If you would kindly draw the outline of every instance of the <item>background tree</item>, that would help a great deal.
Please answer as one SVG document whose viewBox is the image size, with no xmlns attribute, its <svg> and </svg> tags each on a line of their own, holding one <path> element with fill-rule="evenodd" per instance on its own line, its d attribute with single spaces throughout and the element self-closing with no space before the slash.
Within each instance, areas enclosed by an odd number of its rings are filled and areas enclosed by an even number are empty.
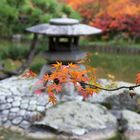
<svg viewBox="0 0 140 140">
<path fill-rule="evenodd" d="M 47 23 L 51 18 L 56 17 L 63 17 L 61 16 L 65 14 L 69 17 L 78 18 L 79 16 L 71 7 L 63 3 L 58 3 L 58 1 L 56 0 L 14 0 L 1 0 L 0 5 L 0 26 L 1 30 L 0 35 L 3 36 L 11 36 L 12 34 L 21 33 L 29 26 L 31 26 L 40 23 Z"/>
<path fill-rule="evenodd" d="M 140 28 L 139 24 L 140 20 L 139 21 L 140 11 L 140 5 L 139 0 L 116 0 L 115 2 L 112 0 L 84 0 L 80 1 L 74 0 L 65 0 L 63 1 L 67 3 L 80 13 L 84 20 L 84 22 L 85 22 L 93 26 L 95 26 L 102 29 L 107 38 L 111 38 L 121 33 L 122 37 L 135 39 L 140 37 Z"/>
</svg>

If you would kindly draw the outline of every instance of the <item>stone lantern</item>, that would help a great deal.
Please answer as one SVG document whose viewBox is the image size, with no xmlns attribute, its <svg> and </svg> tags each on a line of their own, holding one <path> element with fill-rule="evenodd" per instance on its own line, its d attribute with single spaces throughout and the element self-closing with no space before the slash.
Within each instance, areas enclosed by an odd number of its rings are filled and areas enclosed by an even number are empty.
<svg viewBox="0 0 140 140">
<path fill-rule="evenodd" d="M 43 73 L 51 71 L 50 70 L 50 64 L 55 63 L 58 61 L 62 62 L 63 64 L 67 64 L 71 62 L 73 63 L 77 63 L 80 60 L 86 57 L 86 52 L 81 51 L 79 48 L 79 40 L 80 36 L 90 35 L 100 33 L 101 31 L 100 29 L 89 26 L 84 24 L 80 24 L 78 20 L 69 18 L 57 18 L 55 19 L 51 19 L 48 24 L 41 24 L 31 27 L 27 28 L 27 31 L 31 32 L 35 34 L 34 38 L 36 38 L 37 34 L 42 34 L 48 36 L 48 45 L 49 49 L 44 53 L 44 56 L 47 60 L 48 62 L 49 63 L 44 65 L 42 71 Z"/>
</svg>

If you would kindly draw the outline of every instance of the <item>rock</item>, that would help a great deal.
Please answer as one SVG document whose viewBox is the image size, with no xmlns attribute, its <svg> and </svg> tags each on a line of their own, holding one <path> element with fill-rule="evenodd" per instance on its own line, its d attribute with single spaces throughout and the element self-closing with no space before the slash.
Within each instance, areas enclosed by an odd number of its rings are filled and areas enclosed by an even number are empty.
<svg viewBox="0 0 140 140">
<path fill-rule="evenodd" d="M 14 101 L 12 105 L 14 107 L 19 107 L 21 103 L 19 102 L 21 101 Z"/>
<path fill-rule="evenodd" d="M 12 124 L 11 125 L 11 121 L 8 120 L 6 123 L 5 122 L 3 126 L 6 128 L 9 128 Z"/>
<path fill-rule="evenodd" d="M 62 88 L 63 91 L 61 91 L 65 94 L 63 95 L 74 96 L 75 90 L 74 84 L 71 82 L 67 82 L 69 83 L 65 83 L 63 86 L 63 90 Z"/>
<path fill-rule="evenodd" d="M 13 120 L 17 115 L 18 114 L 14 112 L 10 112 L 8 118 L 9 120 Z"/>
<path fill-rule="evenodd" d="M 4 110 L 3 109 L 2 114 L 8 116 L 9 112 L 9 110 Z"/>
<path fill-rule="evenodd" d="M 42 106 L 46 106 L 48 103 L 48 95 L 46 93 L 42 93 L 41 97 L 40 94 L 37 99 L 37 105 Z"/>
<path fill-rule="evenodd" d="M 8 115 L 2 115 L 0 116 L 3 124 L 4 123 L 7 121 L 8 117 Z"/>
<path fill-rule="evenodd" d="M 1 96 L 0 99 L 0 104 L 6 103 L 6 96 Z"/>
<path fill-rule="evenodd" d="M 11 122 L 15 125 L 16 125 L 20 124 L 23 119 L 22 117 L 17 117 Z"/>
<path fill-rule="evenodd" d="M 28 108 L 28 104 L 26 103 L 22 103 L 20 106 L 21 109 L 27 109 Z"/>
<path fill-rule="evenodd" d="M 130 91 L 127 89 L 120 89 L 122 90 L 112 91 L 111 92 L 105 91 L 100 91 L 99 94 L 92 94 L 94 95 L 90 97 L 87 101 L 88 102 L 95 103 L 99 103 L 105 106 L 109 109 L 114 109 L 118 110 L 127 109 L 135 111 L 140 111 L 140 89 L 138 94 L 138 90 L 135 90 L 133 91 L 136 95 L 132 97 L 130 95 Z M 132 86 L 133 84 L 128 83 L 124 82 L 116 82 L 117 87 L 124 86 Z M 100 83 L 105 86 L 106 86 L 107 84 L 108 86 L 111 81 L 106 80 L 102 79 L 101 78 Z"/>
<path fill-rule="evenodd" d="M 20 110 L 18 114 L 20 115 L 18 116 L 25 116 L 26 112 L 26 110 Z"/>
<path fill-rule="evenodd" d="M 45 112 L 45 107 L 43 106 L 37 106 L 36 110 L 39 112 Z"/>
<path fill-rule="evenodd" d="M 32 105 L 36 105 L 37 103 L 37 101 L 35 100 L 31 100 L 29 104 Z"/>
<path fill-rule="evenodd" d="M 127 110 L 123 110 L 122 113 L 121 124 L 122 122 L 121 126 L 122 124 L 122 128 L 124 132 L 125 137 L 129 140 L 139 140 L 140 138 L 140 114 L 137 113 L 132 111 Z"/>
<path fill-rule="evenodd" d="M 18 111 L 21 110 L 17 107 L 13 107 L 13 109 L 12 107 L 10 111 L 14 113 L 20 112 Z"/>
<path fill-rule="evenodd" d="M 14 101 L 12 97 L 9 97 L 7 100 L 8 103 L 10 103 Z"/>
<path fill-rule="evenodd" d="M 22 121 L 19 126 L 24 129 L 28 129 L 30 127 L 30 123 L 27 121 Z"/>
<path fill-rule="evenodd" d="M 140 95 L 138 95 L 136 94 L 132 99 L 130 95 L 129 96 L 129 91 L 126 91 L 122 92 L 118 93 L 120 94 L 112 95 L 110 96 L 105 99 L 104 102 L 105 103 L 109 105 L 111 105 L 109 106 L 113 109 L 120 110 L 127 109 L 135 111 L 140 111 L 140 105 L 139 101 L 140 99 Z"/>
<path fill-rule="evenodd" d="M 6 110 L 11 108 L 11 104 L 9 103 L 4 103 L 6 104 L 1 104 L 0 106 L 0 110 Z"/>
<path fill-rule="evenodd" d="M 70 102 L 64 103 L 57 106 L 51 108 L 46 111 L 46 115 L 43 119 L 42 121 L 36 122 L 33 124 L 36 126 L 44 126 L 52 128 L 58 131 L 59 132 L 64 132 L 62 133 L 73 135 L 80 136 L 89 132 L 96 132 L 99 134 L 98 136 L 103 133 L 104 137 L 106 137 L 108 133 L 110 133 L 111 130 L 112 135 L 109 137 L 112 137 L 115 133 L 117 125 L 116 118 L 108 112 L 106 108 L 98 104 L 95 104 L 93 105 L 89 103 L 78 101 L 72 101 Z M 113 130 L 114 133 L 112 133 Z"/>
<path fill-rule="evenodd" d="M 29 105 L 27 109 L 30 111 L 32 111 L 37 110 L 37 106 L 35 105 Z"/>
<path fill-rule="evenodd" d="M 106 91 L 102 90 L 98 93 L 100 94 L 93 94 L 93 96 L 91 96 L 88 100 L 89 102 L 96 103 L 101 103 L 105 102 L 106 98 L 107 98 L 114 95 L 119 95 L 119 94 L 124 92 L 126 89 L 119 89 L 121 90 L 113 91 Z M 132 86 L 133 84 L 125 82 L 118 81 L 117 83 L 117 80 L 114 84 L 114 86 L 110 86 L 112 82 L 111 80 L 103 79 L 99 79 L 98 81 L 103 87 L 107 87 L 112 88 L 123 86 Z"/>
</svg>

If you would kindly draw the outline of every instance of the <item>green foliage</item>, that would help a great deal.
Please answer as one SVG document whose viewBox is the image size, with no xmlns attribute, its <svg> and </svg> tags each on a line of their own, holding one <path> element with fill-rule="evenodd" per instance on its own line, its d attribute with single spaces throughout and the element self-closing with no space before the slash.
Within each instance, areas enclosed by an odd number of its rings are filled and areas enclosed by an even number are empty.
<svg viewBox="0 0 140 140">
<path fill-rule="evenodd" d="M 28 53 L 29 49 L 28 47 L 24 47 L 19 45 L 11 45 L 10 47 L 6 47 L 0 48 L 0 58 L 3 59 L 9 58 L 14 60 L 19 59 L 20 60 L 26 57 L 27 53 Z"/>
<path fill-rule="evenodd" d="M 96 68 L 97 72 L 97 77 L 101 78 L 105 78 L 108 79 L 109 77 L 109 75 L 113 75 L 115 78 L 115 80 L 121 80 L 123 79 L 124 81 L 133 82 L 135 81 L 134 76 L 135 78 L 135 73 L 138 73 L 140 68 L 139 63 L 140 65 L 140 60 L 138 55 L 134 56 L 117 54 L 109 54 L 107 55 L 103 53 L 101 53 L 95 52 L 97 53 L 92 53 L 93 54 L 89 57 L 91 61 L 88 64 L 93 67 Z M 91 52 L 91 50 L 89 51 Z"/>
<path fill-rule="evenodd" d="M 25 29 L 26 28 L 33 25 L 40 23 L 48 22 L 51 18 L 62 17 L 63 15 L 67 15 L 68 17 L 79 18 L 79 15 L 70 7 L 62 3 L 58 3 L 58 1 L 56 0 L 19 0 L 1 0 L 0 5 L 0 27 L 1 29 L 0 36 L 11 36 L 12 34 L 23 33 Z"/>
</svg>

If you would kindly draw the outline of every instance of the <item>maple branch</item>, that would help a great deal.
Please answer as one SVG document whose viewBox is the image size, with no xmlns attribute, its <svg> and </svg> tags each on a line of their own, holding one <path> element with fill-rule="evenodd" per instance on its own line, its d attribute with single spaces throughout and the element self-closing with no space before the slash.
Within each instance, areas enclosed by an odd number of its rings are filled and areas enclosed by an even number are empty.
<svg viewBox="0 0 140 140">
<path fill-rule="evenodd" d="M 94 85 L 89 84 L 81 82 L 79 83 L 83 85 L 81 86 L 85 85 L 83 86 L 88 86 L 95 89 L 99 89 L 107 91 L 114 91 L 122 89 L 126 89 L 133 90 L 135 88 L 140 87 L 140 83 L 139 85 L 129 86 L 121 86 L 117 88 L 114 88 L 110 89 L 101 87 Z"/>
</svg>

